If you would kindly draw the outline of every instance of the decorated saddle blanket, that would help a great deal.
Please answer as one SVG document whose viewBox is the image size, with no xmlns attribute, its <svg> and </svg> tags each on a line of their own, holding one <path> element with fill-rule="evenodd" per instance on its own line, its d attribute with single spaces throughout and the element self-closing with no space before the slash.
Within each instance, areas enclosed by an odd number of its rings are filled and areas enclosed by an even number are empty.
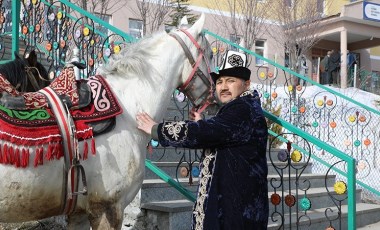
<svg viewBox="0 0 380 230">
<path fill-rule="evenodd" d="M 31 147 L 35 147 L 34 166 L 42 164 L 44 159 L 48 160 L 57 159 L 63 156 L 62 138 L 57 123 L 56 119 L 51 109 L 47 105 L 46 97 L 40 97 L 38 93 L 29 93 L 25 96 L 31 98 L 27 102 L 39 104 L 40 109 L 26 110 L 11 110 L 0 105 L 0 163 L 7 164 L 13 164 L 17 167 L 26 167 L 29 163 L 29 151 Z M 92 122 L 97 122 L 112 118 L 122 113 L 122 109 L 104 78 L 100 75 L 96 75 L 85 80 L 91 89 L 92 99 L 92 103 L 85 107 L 77 110 L 69 110 L 75 123 L 76 129 L 75 137 L 79 140 L 84 140 L 84 148 L 83 159 L 85 159 L 87 154 L 88 148 L 87 139 L 92 139 L 91 151 L 95 154 L 95 149 L 93 137 L 93 129 L 88 125 Z M 67 85 L 62 85 L 66 82 L 60 81 L 56 81 L 57 85 L 50 85 L 59 96 L 60 89 L 67 89 Z M 75 102 L 77 95 L 71 94 L 71 100 Z"/>
</svg>

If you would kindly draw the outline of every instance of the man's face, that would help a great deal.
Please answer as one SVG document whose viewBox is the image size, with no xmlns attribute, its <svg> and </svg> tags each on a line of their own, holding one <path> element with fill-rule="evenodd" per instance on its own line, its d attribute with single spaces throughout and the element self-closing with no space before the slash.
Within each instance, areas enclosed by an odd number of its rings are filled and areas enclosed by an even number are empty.
<svg viewBox="0 0 380 230">
<path fill-rule="evenodd" d="M 249 79 L 248 81 L 238 78 L 229 76 L 221 76 L 223 77 L 219 77 L 216 81 L 216 93 L 219 100 L 222 104 L 228 103 L 230 101 L 237 97 L 242 93 L 248 89 L 250 83 Z"/>
</svg>

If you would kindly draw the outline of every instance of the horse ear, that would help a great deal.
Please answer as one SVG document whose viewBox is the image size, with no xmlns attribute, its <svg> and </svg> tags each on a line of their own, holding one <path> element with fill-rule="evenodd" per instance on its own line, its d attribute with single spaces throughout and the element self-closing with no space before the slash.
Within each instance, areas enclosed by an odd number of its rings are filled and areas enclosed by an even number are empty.
<svg viewBox="0 0 380 230">
<path fill-rule="evenodd" d="M 201 33 L 204 25 L 205 20 L 205 16 L 203 12 L 200 17 L 193 25 L 189 30 L 193 32 L 193 35 L 197 35 Z"/>
<path fill-rule="evenodd" d="M 14 52 L 14 56 L 15 54 L 16 59 L 21 59 L 17 52 Z"/>
<path fill-rule="evenodd" d="M 35 66 L 33 67 L 37 66 L 37 55 L 35 51 L 33 49 L 29 54 L 26 59 L 28 63 L 31 66 Z"/>
<path fill-rule="evenodd" d="M 182 18 L 178 24 L 178 28 L 189 26 L 187 25 L 189 24 L 188 21 L 186 14 L 183 18 L 182 16 Z"/>
</svg>

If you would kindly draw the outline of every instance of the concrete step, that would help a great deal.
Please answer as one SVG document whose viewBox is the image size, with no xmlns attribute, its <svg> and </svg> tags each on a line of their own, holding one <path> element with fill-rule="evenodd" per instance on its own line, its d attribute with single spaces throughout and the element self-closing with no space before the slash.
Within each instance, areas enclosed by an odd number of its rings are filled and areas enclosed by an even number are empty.
<svg viewBox="0 0 380 230">
<path fill-rule="evenodd" d="M 170 201 L 153 202 L 141 205 L 142 210 L 146 213 L 144 223 L 146 223 L 145 229 L 157 229 L 164 230 L 162 229 L 173 230 L 190 229 L 192 216 L 193 203 L 187 200 L 174 200 Z"/>
<path fill-rule="evenodd" d="M 173 178 L 176 178 L 178 175 L 178 178 L 187 178 L 181 176 L 180 171 L 182 167 L 187 167 L 188 170 L 190 168 L 188 163 L 184 162 L 182 162 L 179 167 L 177 162 L 151 162 L 153 163 L 162 170 L 164 171 Z M 298 169 L 301 168 L 306 167 L 304 173 L 306 173 L 310 174 L 312 170 L 311 166 L 312 164 L 310 163 L 308 164 L 304 162 L 300 162 L 298 163 L 294 163 L 293 166 Z M 146 168 L 145 173 L 145 179 L 158 179 L 159 177 L 150 170 Z M 268 174 L 278 174 L 275 167 L 273 166 L 271 162 L 267 162 L 268 168 Z M 278 171 L 282 168 L 286 167 L 288 163 L 284 162 L 274 162 L 275 166 L 276 166 Z M 198 162 L 194 162 L 196 163 L 193 163 L 193 167 L 198 167 Z M 291 171 L 291 173 L 295 173 L 295 169 L 292 167 L 290 167 Z"/>
<path fill-rule="evenodd" d="M 166 201 L 176 199 L 183 199 L 183 195 L 181 194 L 174 188 L 162 180 L 160 179 L 145 179 L 142 186 L 141 193 L 141 203 L 145 203 L 157 201 Z M 311 174 L 302 174 L 299 180 L 300 189 L 304 189 L 310 183 L 306 182 L 309 181 L 313 188 L 325 188 L 325 175 Z M 193 184 L 189 185 L 189 178 L 179 178 L 179 183 L 195 195 L 197 190 L 198 182 L 198 178 L 193 178 Z M 284 175 L 283 180 L 283 184 L 284 190 L 289 190 L 289 185 L 293 190 L 296 186 L 296 176 L 292 174 L 289 178 L 287 175 Z M 273 193 L 274 189 L 271 185 L 272 182 L 277 188 L 279 185 L 280 176 L 276 175 L 268 175 L 268 191 Z M 335 181 L 335 175 L 327 175 L 327 186 L 332 188 Z"/>
<path fill-rule="evenodd" d="M 333 220 L 331 224 L 335 229 L 347 229 L 348 225 L 347 216 L 347 205 L 343 205 L 341 210 L 342 212 L 341 227 L 339 227 L 339 219 L 333 221 L 337 216 L 338 210 L 336 206 L 322 208 L 318 209 L 314 209 L 307 212 L 308 219 L 306 216 L 301 218 L 297 229 L 301 230 L 320 229 L 325 229 L 330 226 L 330 221 L 326 218 L 325 213 L 329 214 L 328 215 L 329 219 Z M 380 205 L 364 203 L 357 203 L 356 208 L 356 227 L 365 226 L 374 222 L 380 221 Z M 285 214 L 285 219 L 284 228 L 281 227 L 281 229 L 296 229 L 296 224 L 297 216 L 294 214 L 292 214 L 292 221 L 293 222 L 289 223 L 289 216 Z M 279 229 L 281 225 L 281 218 L 276 222 L 270 219 L 268 225 L 268 230 L 272 230 Z M 303 214 L 300 212 L 299 217 Z"/>
<path fill-rule="evenodd" d="M 143 181 L 141 192 L 141 203 L 144 203 L 160 201 L 165 201 L 183 199 L 184 196 L 174 188 L 170 185 L 160 179 L 147 179 Z M 188 178 L 179 178 L 179 183 L 185 188 L 195 195 L 197 190 L 198 184 L 198 178 L 194 178 L 192 185 L 189 185 Z"/>
<path fill-rule="evenodd" d="M 380 228 L 380 222 L 376 222 L 378 223 L 375 223 L 367 225 L 357 228 L 357 230 L 379 230 Z"/>
<path fill-rule="evenodd" d="M 311 188 L 305 192 L 307 192 L 306 196 L 309 200 L 311 204 L 311 209 L 317 209 L 331 206 L 335 205 L 333 199 L 329 196 L 329 192 L 327 191 L 325 187 L 320 187 L 318 188 Z M 279 204 L 280 205 L 274 206 L 271 202 L 271 196 L 274 192 L 269 192 L 268 196 L 269 202 L 269 212 L 270 214 L 276 211 L 283 213 L 282 206 L 284 209 L 284 213 L 294 212 L 298 210 L 301 211 L 300 201 L 304 198 L 304 191 L 298 190 L 298 200 L 293 207 L 289 208 L 285 203 L 283 197 L 289 194 L 291 194 L 297 198 L 296 191 L 294 190 L 289 191 L 284 191 L 284 194 L 278 193 L 282 198 L 283 203 Z M 337 199 L 342 200 L 342 204 L 347 204 L 347 199 L 345 199 L 346 195 L 337 195 L 334 191 L 333 187 L 329 188 L 330 193 L 333 197 Z M 356 199 L 357 203 L 361 203 L 361 189 L 356 189 Z"/>
<path fill-rule="evenodd" d="M 325 179 L 327 179 L 326 184 L 327 187 L 331 187 L 334 185 L 335 181 L 335 175 L 326 175 L 318 174 L 306 173 L 299 176 L 298 180 L 298 184 L 300 189 L 306 189 L 310 184 L 313 188 L 324 187 L 325 187 Z M 296 175 L 292 174 L 284 174 L 282 178 L 282 184 L 281 181 L 281 177 L 278 175 L 271 174 L 273 175 L 268 175 L 268 191 L 273 192 L 275 187 L 278 190 L 283 190 L 281 189 L 287 190 L 296 188 L 296 179 L 297 179 Z"/>
<path fill-rule="evenodd" d="M 141 208 L 144 210 L 145 216 L 145 222 L 149 225 L 147 229 L 173 230 L 182 229 L 188 229 L 191 224 L 191 214 L 193 206 L 193 203 L 186 200 L 174 200 L 172 201 L 168 201 L 152 202 L 147 204 L 143 204 Z M 309 210 L 307 216 L 302 217 L 297 228 L 296 223 L 297 217 L 295 213 L 292 213 L 292 221 L 289 225 L 289 215 L 285 213 L 284 218 L 285 218 L 284 229 L 299 229 L 303 230 L 318 229 L 325 229 L 331 225 L 324 213 L 328 213 L 330 219 L 336 218 L 338 210 L 335 206 L 321 208 Z M 356 206 L 356 226 L 363 230 L 370 229 L 379 229 L 380 223 L 374 224 L 370 224 L 376 221 L 380 221 L 380 205 L 363 203 L 358 203 Z M 335 229 L 347 229 L 347 205 L 342 205 L 342 226 L 339 228 L 339 220 L 335 220 L 331 222 L 332 225 Z M 281 218 L 277 215 L 278 219 L 274 216 L 275 223 L 269 216 L 268 230 L 283 229 L 281 226 Z M 305 214 L 301 211 L 298 216 L 299 217 Z M 331 209 L 334 212 L 327 211 Z"/>
</svg>

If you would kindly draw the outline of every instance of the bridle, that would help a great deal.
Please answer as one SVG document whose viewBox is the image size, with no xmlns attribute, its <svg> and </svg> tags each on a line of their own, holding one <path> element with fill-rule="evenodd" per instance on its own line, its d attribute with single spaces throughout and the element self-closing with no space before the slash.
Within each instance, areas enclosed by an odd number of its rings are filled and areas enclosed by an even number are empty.
<svg viewBox="0 0 380 230">
<path fill-rule="evenodd" d="M 213 82 L 210 75 L 210 66 L 206 57 L 205 56 L 205 51 L 188 31 L 184 29 L 177 29 L 177 31 L 183 32 L 191 41 L 197 49 L 198 55 L 195 61 L 190 51 L 183 40 L 178 34 L 172 32 L 168 34 L 177 40 L 181 46 L 184 52 L 192 67 L 192 70 L 190 74 L 185 83 L 181 85 L 178 89 L 186 95 L 189 99 L 196 111 L 200 113 L 206 109 L 209 105 L 216 104 L 216 101 L 213 92 Z M 207 73 L 205 73 L 199 68 L 202 62 L 203 61 L 207 67 Z"/>
<path fill-rule="evenodd" d="M 36 78 L 32 71 L 33 70 L 37 71 L 39 79 L 43 81 L 49 81 L 49 80 L 42 77 L 37 67 L 33 67 L 27 66 L 26 65 L 25 70 L 27 77 L 32 85 L 35 91 L 37 91 L 41 89 L 41 88 L 37 81 L 36 82 Z"/>
</svg>

